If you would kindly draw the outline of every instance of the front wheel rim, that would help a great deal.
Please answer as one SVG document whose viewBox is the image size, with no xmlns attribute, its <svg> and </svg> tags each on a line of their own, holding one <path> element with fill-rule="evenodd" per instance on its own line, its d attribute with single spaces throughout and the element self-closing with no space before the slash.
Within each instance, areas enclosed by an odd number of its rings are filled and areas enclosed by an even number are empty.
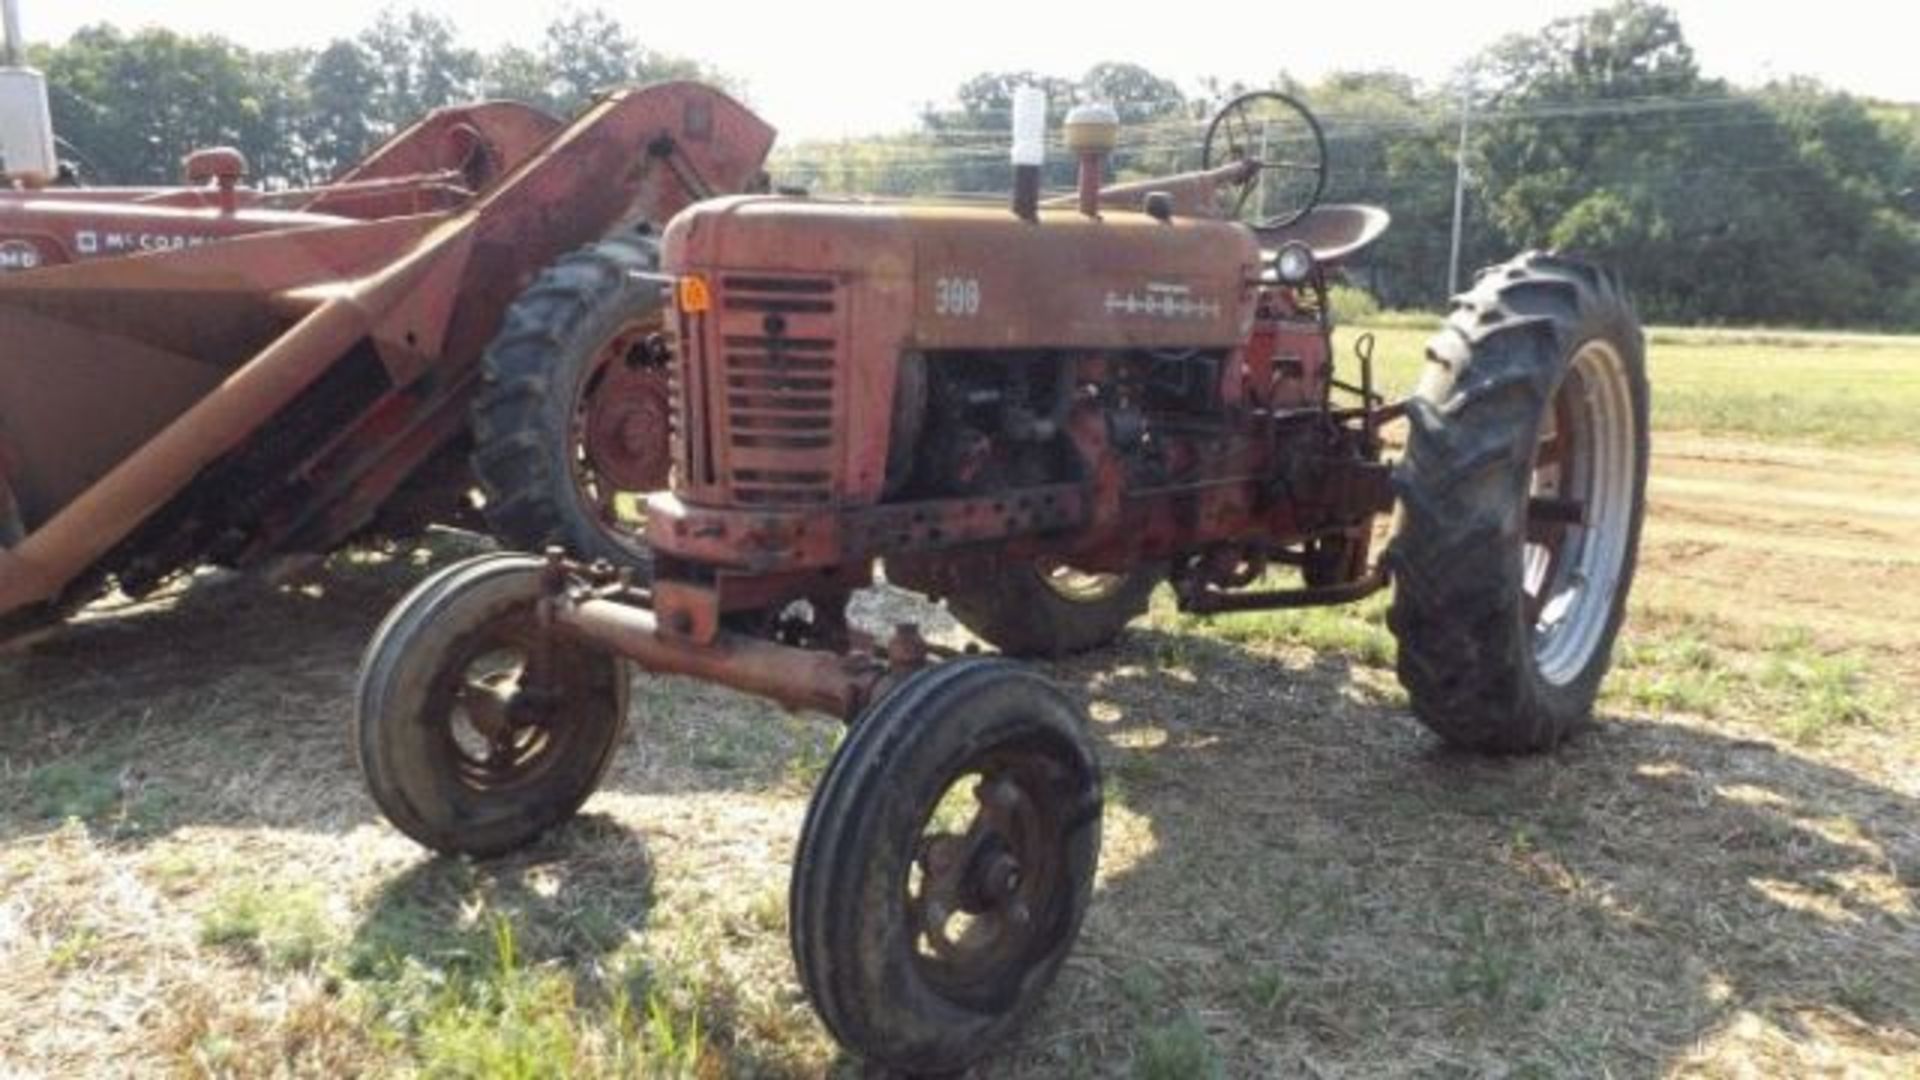
<svg viewBox="0 0 1920 1080">
<path fill-rule="evenodd" d="M 928 808 L 912 845 L 912 857 L 902 884 L 914 967 L 944 997 L 985 1007 L 1011 993 L 1049 944 L 1055 914 L 1068 903 L 1075 884 L 1069 869 L 1066 786 L 1061 783 L 1062 766 L 1047 753 L 1005 748 L 984 753 L 960 767 Z"/>
<path fill-rule="evenodd" d="M 537 781 L 566 750 L 570 733 L 550 726 L 552 711 L 546 706 L 565 692 L 550 661 L 544 663 L 530 618 L 507 619 L 472 636 L 443 663 L 435 692 L 421 718 L 436 730 L 441 752 L 461 785 L 474 792 L 494 793 L 523 787 Z"/>
<path fill-rule="evenodd" d="M 1597 338 L 1580 346 L 1553 396 L 1534 454 L 1522 572 L 1536 665 L 1541 678 L 1556 687 L 1571 684 L 1587 671 L 1609 635 L 1624 579 L 1635 511 L 1639 438 L 1638 417 L 1626 361 L 1614 344 Z"/>
</svg>

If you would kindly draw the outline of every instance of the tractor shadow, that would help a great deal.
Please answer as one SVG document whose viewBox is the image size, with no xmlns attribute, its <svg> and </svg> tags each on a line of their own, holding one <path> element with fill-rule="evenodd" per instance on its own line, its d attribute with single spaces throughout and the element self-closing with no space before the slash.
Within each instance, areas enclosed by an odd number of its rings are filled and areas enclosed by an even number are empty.
<svg viewBox="0 0 1920 1080">
<path fill-rule="evenodd" d="M 342 553 L 295 584 L 276 586 L 248 574 L 206 573 L 139 603 L 106 601 L 25 648 L 0 654 L 0 722 L 7 773 L 25 778 L 0 794 L 0 841 L 45 832 L 78 818 L 97 836 L 120 842 L 144 843 L 190 823 L 340 833 L 375 818 L 372 802 L 363 795 L 346 736 L 359 656 L 382 616 L 402 595 L 435 568 L 486 548 L 465 534 L 438 533 L 404 546 Z"/>
<path fill-rule="evenodd" d="M 345 956 L 345 973 L 358 980 L 385 984 L 404 980 L 409 968 L 430 973 L 437 983 L 451 978 L 499 976 L 504 971 L 554 965 L 589 970 L 645 929 L 655 903 L 653 860 L 644 837 L 609 816 L 589 813 L 579 816 L 520 851 L 483 862 L 448 856 L 427 857 L 379 885 L 360 920 Z"/>
<path fill-rule="evenodd" d="M 1406 711 L 1390 673 L 1320 654 L 1263 655 L 1217 640 L 1136 628 L 1118 650 L 1056 665 L 1053 674 L 1087 701 L 1107 772 L 1108 800 L 1102 879 L 1081 945 L 1022 1045 L 996 1061 L 995 1075 L 1047 1075 L 1080 1063 L 1169 1053 L 1197 1068 L 1214 1055 L 1229 1075 L 1662 1075 L 1692 1060 L 1771 1061 L 1790 1072 L 1834 1044 L 1888 1064 L 1920 1053 L 1920 870 L 1920 805 L 1911 797 L 1791 751 L 1680 722 L 1616 715 L 1547 757 L 1491 759 L 1445 750 Z"/>
<path fill-rule="evenodd" d="M 1920 802 L 1813 757 L 1681 721 L 1618 715 L 1551 756 L 1494 760 L 1446 751 L 1409 716 L 1388 673 L 1329 654 L 1256 652 L 1215 638 L 1138 627 L 1115 648 L 1047 668 L 1087 703 L 1108 778 L 1103 875 L 1080 947 L 1022 1039 L 980 1070 L 986 1076 L 1102 1075 L 1149 1052 L 1173 1055 L 1172 1075 L 1203 1074 L 1211 1056 L 1226 1075 L 1654 1075 L 1726 1053 L 1786 1073 L 1832 1045 L 1872 1060 L 1920 1057 Z M 463 540 L 332 566 L 308 588 L 201 584 L 160 602 L 84 621 L 21 655 L 0 656 L 0 728 L 7 738 L 0 798 L 0 843 L 47 833 L 78 817 L 93 835 L 136 847 L 188 825 L 260 827 L 359 845 L 379 815 L 364 793 L 344 736 L 359 653 L 390 604 L 435 567 L 479 549 Z M 752 869 L 778 884 L 803 799 L 830 759 L 838 726 L 688 683 L 639 680 L 631 735 L 606 784 L 613 797 L 519 855 L 480 865 L 414 855 L 378 882 L 354 932 L 348 959 L 376 985 L 405 966 L 459 970 L 497 956 L 495 912 L 520 935 L 519 956 L 590 970 L 652 922 L 655 838 L 664 874 L 702 831 L 698 816 L 735 794 L 769 810 L 753 821 Z M 777 939 L 750 946 L 758 979 L 791 980 Z M 694 795 L 671 835 L 626 824 Z"/>
</svg>

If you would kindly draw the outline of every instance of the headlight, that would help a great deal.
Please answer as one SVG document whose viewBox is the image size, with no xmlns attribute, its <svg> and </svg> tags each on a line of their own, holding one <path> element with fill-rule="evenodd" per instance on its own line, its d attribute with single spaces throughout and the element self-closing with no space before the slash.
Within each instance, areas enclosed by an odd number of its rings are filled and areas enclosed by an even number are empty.
<svg viewBox="0 0 1920 1080">
<path fill-rule="evenodd" d="M 1313 271 L 1315 263 L 1311 249 L 1303 242 L 1295 240 L 1284 243 L 1276 252 L 1274 264 L 1277 277 L 1283 283 L 1296 286 L 1305 283 Z"/>
</svg>

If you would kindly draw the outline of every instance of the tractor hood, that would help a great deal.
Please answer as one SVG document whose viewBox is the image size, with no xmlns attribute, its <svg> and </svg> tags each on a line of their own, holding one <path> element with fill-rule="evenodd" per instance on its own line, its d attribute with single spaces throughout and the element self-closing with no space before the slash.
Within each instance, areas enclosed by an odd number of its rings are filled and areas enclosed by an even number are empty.
<svg viewBox="0 0 1920 1080">
<path fill-rule="evenodd" d="M 1233 348 L 1245 340 L 1253 315 L 1260 252 L 1254 233 L 1239 224 L 1199 218 L 1156 219 L 1140 213 L 1109 211 L 1096 220 L 1069 209 L 1042 209 L 1033 222 L 1020 219 L 999 202 L 937 204 L 793 197 L 745 196 L 704 202 L 676 216 L 665 234 L 665 267 L 675 275 L 699 275 L 724 299 L 732 281 L 830 278 L 851 297 L 858 325 L 903 349 L 1154 348 Z"/>
</svg>

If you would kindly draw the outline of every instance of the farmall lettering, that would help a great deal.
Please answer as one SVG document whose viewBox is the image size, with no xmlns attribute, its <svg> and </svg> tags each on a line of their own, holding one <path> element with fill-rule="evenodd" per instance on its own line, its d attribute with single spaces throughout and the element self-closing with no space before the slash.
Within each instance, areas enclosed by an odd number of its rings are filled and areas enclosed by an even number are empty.
<svg viewBox="0 0 1920 1080">
<path fill-rule="evenodd" d="M 1104 313 L 1109 316 L 1124 315 L 1166 319 L 1218 319 L 1224 310 L 1218 300 L 1194 296 L 1189 285 L 1148 282 L 1142 290 L 1109 291 L 1104 298 Z"/>
</svg>

